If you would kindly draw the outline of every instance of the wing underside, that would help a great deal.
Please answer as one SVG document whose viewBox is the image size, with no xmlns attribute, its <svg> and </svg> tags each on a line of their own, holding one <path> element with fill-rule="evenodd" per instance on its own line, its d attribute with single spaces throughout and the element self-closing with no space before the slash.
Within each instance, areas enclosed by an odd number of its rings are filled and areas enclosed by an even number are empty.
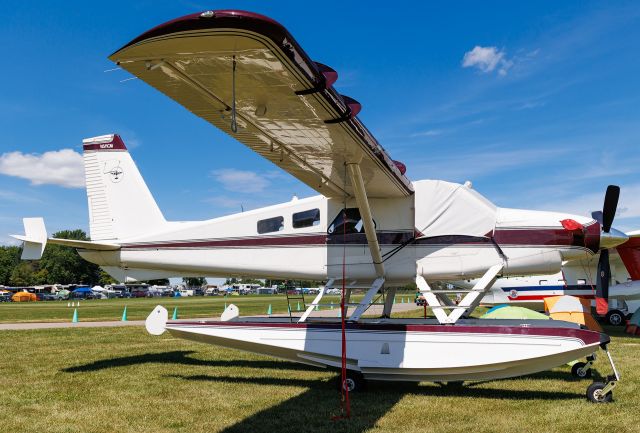
<svg viewBox="0 0 640 433">
<path fill-rule="evenodd" d="M 312 61 L 283 27 L 269 18 L 247 12 L 235 11 L 216 11 L 186 16 L 161 25 L 145 33 L 110 56 L 120 66 L 176 101 L 192 112 L 235 138 L 320 193 L 328 197 L 353 196 L 353 191 L 344 163 L 359 163 L 369 196 L 378 198 L 407 196 L 413 193 L 411 184 L 397 165 L 356 116 L 360 108 L 358 103 L 338 93 L 332 86 L 338 75 L 329 68 Z M 237 132 L 232 131 L 234 117 L 237 125 Z"/>
</svg>

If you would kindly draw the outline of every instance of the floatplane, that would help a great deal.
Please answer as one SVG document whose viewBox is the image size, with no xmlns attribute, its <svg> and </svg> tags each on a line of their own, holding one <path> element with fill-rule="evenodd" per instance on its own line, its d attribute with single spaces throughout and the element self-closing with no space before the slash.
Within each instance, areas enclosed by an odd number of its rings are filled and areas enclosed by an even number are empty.
<svg viewBox="0 0 640 433">
<path fill-rule="evenodd" d="M 470 319 L 469 315 L 499 276 L 558 273 L 563 262 L 585 258 L 626 241 L 628 236 L 610 227 L 617 204 L 617 188 L 609 188 L 603 224 L 591 218 L 561 213 L 499 208 L 476 191 L 470 185 L 434 180 L 409 181 L 403 164 L 393 160 L 357 116 L 362 106 L 354 99 L 338 93 L 333 86 L 338 76 L 332 68 L 312 60 L 283 26 L 264 16 L 244 11 L 218 10 L 184 16 L 151 29 L 112 54 L 109 59 L 213 125 L 227 133 L 318 192 L 317 196 L 201 222 L 166 222 L 120 137 L 116 134 L 90 138 L 83 141 L 91 241 L 48 239 L 42 218 L 25 219 L 24 258 L 39 258 L 47 242 L 76 247 L 83 258 L 99 265 L 119 280 L 157 278 L 178 275 L 274 277 L 322 280 L 328 282 L 299 318 L 241 318 L 236 306 L 229 306 L 219 321 L 170 322 L 165 308 L 158 306 L 147 319 L 147 330 L 155 335 L 167 331 L 178 337 L 254 352 L 320 367 L 341 367 L 344 355 L 349 374 L 341 386 L 356 390 L 365 379 L 446 382 L 505 378 L 543 371 L 595 353 L 600 346 L 607 354 L 614 374 L 588 388 L 592 401 L 609 401 L 618 376 L 608 350 L 609 336 L 560 321 L 510 321 Z M 390 319 L 395 289 L 415 280 L 436 319 Z M 343 287 L 349 311 L 342 308 L 342 319 L 313 318 L 313 311 L 329 288 Z M 429 285 L 429 281 L 469 279 L 480 278 L 457 306 Z M 380 319 L 362 317 L 382 290 L 387 294 Z M 352 288 L 366 288 L 361 302 L 349 302 Z M 341 326 L 345 323 L 346 353 L 341 350 Z"/>
</svg>

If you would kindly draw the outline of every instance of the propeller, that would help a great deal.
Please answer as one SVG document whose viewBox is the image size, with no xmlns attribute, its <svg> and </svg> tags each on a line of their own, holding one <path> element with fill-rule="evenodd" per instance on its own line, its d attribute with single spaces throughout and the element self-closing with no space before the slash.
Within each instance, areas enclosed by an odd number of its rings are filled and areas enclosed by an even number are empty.
<svg viewBox="0 0 640 433">
<path fill-rule="evenodd" d="M 596 312 L 600 315 L 606 315 L 608 311 L 608 302 L 609 286 L 611 275 L 611 271 L 609 257 L 609 252 L 605 244 L 605 248 L 601 249 L 597 268 L 596 285 Z M 601 224 L 602 228 L 601 239 L 609 236 L 616 211 L 620 193 L 620 187 L 615 185 L 609 185 L 607 188 L 602 211 L 596 211 L 592 213 L 592 217 Z"/>
</svg>

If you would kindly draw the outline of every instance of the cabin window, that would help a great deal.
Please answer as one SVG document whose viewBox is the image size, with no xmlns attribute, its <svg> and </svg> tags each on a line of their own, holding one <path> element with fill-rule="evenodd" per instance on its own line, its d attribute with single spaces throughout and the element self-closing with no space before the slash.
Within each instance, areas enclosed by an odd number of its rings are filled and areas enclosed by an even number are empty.
<svg viewBox="0 0 640 433">
<path fill-rule="evenodd" d="M 548 281 L 546 280 L 539 280 L 539 285 L 547 285 Z"/>
<path fill-rule="evenodd" d="M 294 229 L 314 226 L 319 225 L 320 221 L 320 211 L 318 208 L 309 210 L 295 213 L 293 213 L 292 218 L 292 225 Z"/>
<path fill-rule="evenodd" d="M 339 235 L 345 233 L 345 234 L 364 233 L 364 224 L 358 208 L 348 208 L 342 210 L 336 217 L 333 222 L 329 225 L 328 232 L 330 234 Z M 374 225 L 375 227 L 375 220 Z"/>
<path fill-rule="evenodd" d="M 275 217 L 257 221 L 257 230 L 259 234 L 261 234 L 280 231 L 284 229 L 284 218 L 281 216 Z"/>
</svg>

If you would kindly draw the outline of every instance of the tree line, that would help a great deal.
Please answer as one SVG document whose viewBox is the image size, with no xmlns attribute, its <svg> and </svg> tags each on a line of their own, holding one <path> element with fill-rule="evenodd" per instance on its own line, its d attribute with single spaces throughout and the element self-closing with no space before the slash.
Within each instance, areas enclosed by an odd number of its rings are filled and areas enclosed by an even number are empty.
<svg viewBox="0 0 640 433">
<path fill-rule="evenodd" d="M 70 284 L 103 285 L 117 283 L 114 279 L 97 265 L 82 259 L 74 248 L 59 245 L 47 244 L 41 259 L 37 261 L 21 260 L 22 248 L 17 246 L 0 246 L 0 285 L 9 286 L 25 286 L 55 284 Z M 66 239 L 83 240 L 90 240 L 83 230 L 76 230 L 65 230 L 54 233 L 53 237 Z"/>
</svg>

